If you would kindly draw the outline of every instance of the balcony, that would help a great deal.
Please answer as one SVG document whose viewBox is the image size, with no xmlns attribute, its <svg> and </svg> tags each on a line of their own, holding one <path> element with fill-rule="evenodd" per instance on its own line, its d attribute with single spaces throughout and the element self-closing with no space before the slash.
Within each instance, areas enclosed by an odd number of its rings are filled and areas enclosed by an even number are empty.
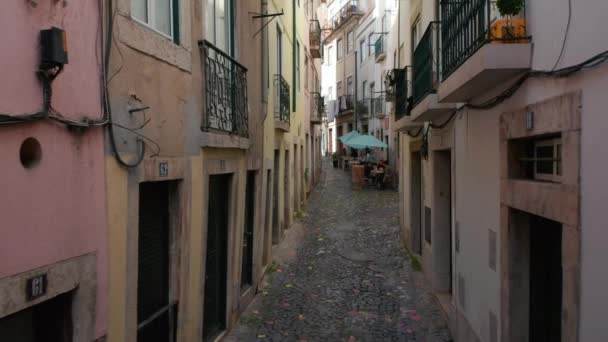
<svg viewBox="0 0 608 342">
<path fill-rule="evenodd" d="M 365 99 L 357 101 L 357 114 L 359 119 L 368 119 L 370 114 L 369 107 L 369 101 L 368 99 Z"/>
<path fill-rule="evenodd" d="M 309 24 L 309 28 L 310 32 L 309 33 L 310 53 L 313 58 L 321 58 L 321 53 L 322 49 L 321 42 L 321 29 L 320 24 L 318 20 L 311 20 Z"/>
<path fill-rule="evenodd" d="M 320 96 L 320 94 L 316 92 L 312 92 L 310 98 L 311 102 L 310 106 L 311 110 L 310 120 L 312 124 L 321 124 L 324 116 L 325 108 L 324 101 L 324 97 Z"/>
<path fill-rule="evenodd" d="M 395 109 L 395 121 L 397 121 L 404 116 L 409 114 L 408 98 L 410 97 L 409 93 L 410 89 L 409 85 L 408 68 L 402 69 L 393 69 L 388 72 L 385 78 L 386 98 L 386 102 L 392 102 Z"/>
<path fill-rule="evenodd" d="M 437 22 L 431 22 L 424 33 L 414 51 L 412 73 L 413 77 L 412 86 L 412 98 L 411 119 L 417 122 L 432 121 L 437 118 L 456 109 L 456 104 L 452 103 L 440 104 L 437 97 L 437 87 L 439 83 L 440 68 L 439 59 L 439 36 L 440 24 Z"/>
<path fill-rule="evenodd" d="M 343 95 L 338 97 L 338 104 L 339 108 L 338 109 L 338 116 L 349 114 L 354 112 L 354 103 L 353 96 L 351 95 Z"/>
<path fill-rule="evenodd" d="M 331 18 L 330 22 L 332 30 L 335 31 L 339 29 L 343 25 L 347 22 L 353 17 L 358 16 L 362 16 L 362 14 L 359 10 L 358 1 L 356 0 L 350 0 Z"/>
<path fill-rule="evenodd" d="M 525 18 L 521 15 L 506 17 L 501 16 L 493 1 L 489 0 L 471 0 L 467 1 L 441 1 L 441 15 L 442 19 L 441 28 L 441 65 L 442 83 L 438 89 L 439 102 L 466 102 L 479 94 L 491 89 L 529 69 L 531 65 L 531 47 L 530 40 L 527 35 Z M 525 14 L 525 9 L 520 12 Z"/>
<path fill-rule="evenodd" d="M 200 41 L 199 46 L 204 63 L 204 69 L 205 107 L 201 127 L 201 131 L 215 133 L 227 133 L 244 138 L 248 138 L 247 68 L 208 41 Z"/>
<path fill-rule="evenodd" d="M 286 80 L 281 75 L 277 74 L 274 76 L 275 100 L 274 111 L 275 127 L 284 131 L 289 131 L 290 127 L 290 87 Z"/>
<path fill-rule="evenodd" d="M 376 63 L 379 63 L 385 60 L 386 56 L 386 53 L 384 43 L 384 37 L 382 33 L 379 38 L 376 40 L 375 45 L 375 59 Z"/>
</svg>

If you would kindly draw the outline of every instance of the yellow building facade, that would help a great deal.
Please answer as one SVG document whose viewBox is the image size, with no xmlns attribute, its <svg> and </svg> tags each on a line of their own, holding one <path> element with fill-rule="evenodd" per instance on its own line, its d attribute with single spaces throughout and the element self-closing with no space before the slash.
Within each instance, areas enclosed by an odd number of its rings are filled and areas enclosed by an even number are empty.
<svg viewBox="0 0 608 342">
<path fill-rule="evenodd" d="M 254 297 L 267 267 L 272 260 L 272 245 L 280 242 L 281 232 L 290 226 L 320 174 L 320 112 L 313 102 L 318 91 L 318 77 L 309 47 L 309 24 L 316 7 L 315 1 L 275 1 L 197 0 L 174 2 L 167 13 L 150 13 L 140 0 L 113 0 L 105 7 L 107 38 L 111 37 L 106 56 L 110 108 L 115 125 L 108 133 L 106 152 L 106 209 L 109 225 L 109 312 L 107 341 L 118 342 L 146 340 L 146 336 L 167 333 L 176 341 L 213 341 L 225 336 Z M 275 90 L 275 75 L 280 75 L 290 90 L 281 96 Z M 282 43 L 281 55 L 268 52 L 278 49 Z"/>
</svg>

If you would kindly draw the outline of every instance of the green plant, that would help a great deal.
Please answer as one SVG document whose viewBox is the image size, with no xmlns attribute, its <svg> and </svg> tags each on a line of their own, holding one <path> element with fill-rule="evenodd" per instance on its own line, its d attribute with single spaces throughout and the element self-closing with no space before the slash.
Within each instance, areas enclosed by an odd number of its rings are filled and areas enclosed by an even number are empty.
<svg viewBox="0 0 608 342">
<path fill-rule="evenodd" d="M 296 213 L 296 217 L 299 221 L 300 220 L 303 218 L 303 212 L 302 210 L 298 210 Z"/>
<path fill-rule="evenodd" d="M 273 260 L 271 264 L 268 267 L 266 271 L 266 274 L 270 275 L 276 272 L 279 266 L 276 260 Z"/>
<path fill-rule="evenodd" d="M 520 13 L 524 7 L 524 0 L 497 0 L 496 5 L 501 15 L 508 16 L 514 16 Z"/>
<path fill-rule="evenodd" d="M 421 271 L 422 268 L 420 263 L 417 257 L 411 254 L 410 255 L 410 264 L 413 270 L 417 271 Z"/>
<path fill-rule="evenodd" d="M 332 153 L 332 159 L 334 160 L 338 160 L 338 156 L 337 152 L 333 152 L 335 153 Z"/>
</svg>

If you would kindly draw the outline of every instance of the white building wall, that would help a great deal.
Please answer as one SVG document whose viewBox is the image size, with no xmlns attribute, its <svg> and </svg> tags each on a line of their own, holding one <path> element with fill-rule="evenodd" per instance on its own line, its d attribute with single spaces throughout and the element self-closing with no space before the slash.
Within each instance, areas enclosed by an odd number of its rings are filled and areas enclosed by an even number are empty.
<svg viewBox="0 0 608 342">
<path fill-rule="evenodd" d="M 608 156 L 604 151 L 603 137 L 608 127 L 608 117 L 606 113 L 605 90 L 608 83 L 608 65 L 603 65 L 565 79 L 530 79 L 512 98 L 496 108 L 486 111 L 462 111 L 450 125 L 454 131 L 453 167 L 454 223 L 458 222 L 460 233 L 460 252 L 454 254 L 454 280 L 461 274 L 465 280 L 465 307 L 454 298 L 453 304 L 464 316 L 477 336 L 483 341 L 490 341 L 489 311 L 497 314 L 500 333 L 501 294 L 500 287 L 500 262 L 495 271 L 489 268 L 489 230 L 496 231 L 496 246 L 500 246 L 499 119 L 501 113 L 577 90 L 582 90 L 581 193 L 581 284 L 579 341 L 607 341 L 608 337 L 605 327 L 604 311 L 608 304 L 608 277 L 604 263 L 608 241 L 608 231 L 605 227 L 608 220 L 608 212 L 605 208 L 608 198 L 608 184 L 603 166 L 608 164 Z M 608 2 L 584 1 L 572 3 L 572 18 L 562 59 L 557 68 L 579 63 L 608 48 L 608 25 L 602 17 L 608 12 Z M 551 70 L 559 56 L 564 36 L 568 14 L 568 2 L 527 1 L 527 18 L 528 30 L 534 44 L 532 65 L 534 70 Z M 410 223 L 409 144 L 413 139 L 403 136 L 401 147 L 401 196 L 404 232 L 409 235 Z M 402 17 L 413 21 L 420 13 L 423 31 L 433 19 L 435 1 L 413 1 L 410 8 L 407 3 L 401 5 Z M 431 159 L 423 163 L 425 205 L 429 206 L 432 192 L 431 173 Z M 407 51 L 400 61 L 408 61 L 411 49 L 409 40 L 410 28 L 406 22 L 401 32 Z M 430 250 L 427 245 L 423 253 L 425 267 L 432 267 Z M 454 285 L 454 297 L 458 292 Z"/>
<path fill-rule="evenodd" d="M 498 230 L 499 224 L 499 198 L 498 119 L 501 113 L 577 90 L 582 90 L 581 193 L 581 222 L 582 236 L 581 247 L 582 263 L 581 268 L 580 341 L 605 341 L 608 337 L 604 325 L 603 313 L 608 305 L 608 277 L 600 260 L 605 259 L 605 247 L 608 243 L 608 232 L 603 228 L 608 218 L 604 204 L 608 198 L 608 187 L 602 165 L 608 165 L 608 157 L 602 150 L 601 138 L 608 127 L 608 118 L 605 114 L 604 90 L 608 82 L 608 64 L 563 80 L 547 79 L 531 79 L 510 100 L 492 110 L 481 112 L 471 111 L 459 116 L 454 123 L 456 135 L 456 220 L 460 224 L 461 250 L 456 259 L 456 271 L 465 274 L 467 286 L 467 319 L 480 338 L 485 341 L 489 340 L 488 329 L 488 309 L 500 313 L 500 263 L 495 272 L 488 268 L 488 229 Z M 572 22 L 562 60 L 557 68 L 573 65 L 585 60 L 608 48 L 607 24 L 599 17 L 608 10 L 608 2 L 587 2 L 572 5 Z M 567 3 L 549 5 L 546 1 L 528 2 L 527 22 L 534 45 L 533 70 L 550 70 L 555 64 L 560 52 L 567 19 Z"/>
</svg>

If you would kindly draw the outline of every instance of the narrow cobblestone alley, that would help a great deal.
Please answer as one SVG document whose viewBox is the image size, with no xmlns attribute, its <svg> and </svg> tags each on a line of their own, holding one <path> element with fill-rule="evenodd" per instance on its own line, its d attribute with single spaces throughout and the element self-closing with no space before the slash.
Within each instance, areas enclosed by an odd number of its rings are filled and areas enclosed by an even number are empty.
<svg viewBox="0 0 608 342">
<path fill-rule="evenodd" d="M 325 163 L 322 180 L 310 196 L 306 212 L 287 233 L 285 241 L 277 248 L 274 261 L 255 300 L 243 314 L 237 326 L 226 340 L 235 341 L 450 341 L 447 325 L 420 271 L 415 271 L 399 242 L 398 194 L 391 190 L 378 191 L 371 189 L 357 192 L 350 189 L 350 175 Z"/>
</svg>

